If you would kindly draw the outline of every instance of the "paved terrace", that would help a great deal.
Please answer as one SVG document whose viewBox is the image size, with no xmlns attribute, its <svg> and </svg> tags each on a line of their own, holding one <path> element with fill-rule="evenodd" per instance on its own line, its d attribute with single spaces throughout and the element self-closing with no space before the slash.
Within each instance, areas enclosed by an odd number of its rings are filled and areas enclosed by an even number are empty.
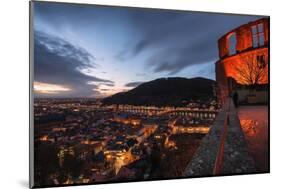
<svg viewBox="0 0 281 189">
<path fill-rule="evenodd" d="M 225 107 L 218 113 L 215 121 L 211 128 L 209 133 L 204 137 L 199 147 L 195 153 L 193 158 L 187 166 L 184 172 L 184 177 L 197 177 L 202 176 L 223 175 L 240 174 L 251 173 L 256 172 L 254 160 L 248 151 L 246 140 L 243 132 L 241 128 L 240 122 L 237 111 L 232 102 L 229 100 Z"/>
<path fill-rule="evenodd" d="M 264 105 L 265 106 L 240 106 L 238 109 L 238 114 L 242 128 L 243 129 L 248 146 L 250 154 L 253 156 L 256 165 L 257 171 L 262 172 L 268 172 L 269 170 L 269 150 L 268 146 L 269 142 L 268 133 L 269 129 L 268 124 L 268 106 Z"/>
</svg>

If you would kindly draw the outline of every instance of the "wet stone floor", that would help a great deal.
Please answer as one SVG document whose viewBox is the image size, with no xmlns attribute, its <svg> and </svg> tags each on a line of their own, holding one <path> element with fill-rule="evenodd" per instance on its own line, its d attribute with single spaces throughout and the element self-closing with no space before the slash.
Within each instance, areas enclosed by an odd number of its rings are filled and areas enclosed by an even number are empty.
<svg viewBox="0 0 281 189">
<path fill-rule="evenodd" d="M 268 106 L 240 106 L 238 109 L 238 115 L 240 120 L 241 126 L 244 132 L 246 139 L 248 145 L 249 151 L 254 159 L 257 171 L 258 172 L 268 172 L 269 170 L 269 159 L 268 132 L 269 127 L 268 124 Z"/>
</svg>

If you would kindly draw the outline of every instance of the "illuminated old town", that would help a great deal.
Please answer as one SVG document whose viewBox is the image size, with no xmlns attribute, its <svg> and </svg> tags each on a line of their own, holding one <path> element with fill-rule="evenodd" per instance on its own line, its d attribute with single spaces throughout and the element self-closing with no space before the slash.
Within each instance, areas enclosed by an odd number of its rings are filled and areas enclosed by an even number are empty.
<svg viewBox="0 0 281 189">
<path fill-rule="evenodd" d="M 210 14 L 197 12 L 184 13 L 158 12 L 148 13 L 143 10 L 139 12 L 133 9 L 123 14 L 115 12 L 109 14 L 107 8 L 101 8 L 100 12 L 93 8 L 79 7 L 81 18 L 69 13 L 69 4 L 56 7 L 58 12 L 44 11 L 46 7 L 55 5 L 48 5 L 37 2 L 34 10 L 42 10 L 35 13 L 35 30 L 34 81 L 33 85 L 34 95 L 33 105 L 34 127 L 34 177 L 36 186 L 47 186 L 149 180 L 183 178 L 219 175 L 230 175 L 252 173 L 264 173 L 269 171 L 268 137 L 269 45 L 269 18 L 258 16 Z M 60 11 L 77 21 L 78 25 L 72 34 L 67 28 L 75 26 L 67 20 L 58 17 L 57 21 L 61 26 L 47 22 Z M 88 26 L 86 21 L 88 17 L 97 19 Z M 194 30 L 187 26 L 195 21 L 199 23 L 194 25 Z M 82 36 L 78 41 L 71 40 L 75 36 Z M 45 32 L 45 26 L 53 28 Z M 136 43 L 131 43 L 132 39 L 136 39 Z M 163 22 L 162 15 L 167 21 Z"/>
<path fill-rule="evenodd" d="M 150 174 L 161 175 L 163 170 L 167 173 L 163 177 L 170 177 L 179 176 L 183 170 L 181 170 L 190 159 L 192 154 L 198 145 L 200 140 L 208 131 L 216 116 L 218 108 L 218 104 L 214 101 L 207 103 L 195 103 L 194 101 L 190 107 L 167 107 L 143 106 L 121 105 L 118 109 L 116 105 L 102 106 L 99 100 L 85 99 L 39 99 L 35 101 L 35 124 L 37 128 L 35 133 L 36 147 L 41 150 L 47 150 L 50 156 L 50 151 L 58 155 L 53 162 L 57 167 L 58 171 L 62 166 L 78 166 L 79 162 L 84 165 L 71 171 L 79 171 L 81 177 L 75 179 L 71 176 L 71 172 L 65 175 L 66 179 L 65 184 L 69 184 L 75 182 L 80 182 L 85 183 L 95 181 L 97 182 L 120 179 L 142 179 L 152 177 Z M 168 165 L 161 165 L 161 170 L 151 172 L 151 160 L 150 156 L 155 153 L 155 148 L 159 148 L 159 155 L 154 155 L 163 161 L 170 161 Z M 176 164 L 172 159 L 174 152 L 178 153 L 178 158 L 185 159 L 184 163 L 178 160 Z M 185 150 L 187 143 L 189 147 L 190 154 L 185 154 Z M 175 169 L 175 165 L 179 170 L 172 171 L 169 169 Z M 141 170 L 136 167 L 142 166 Z M 45 155 L 43 151 L 41 155 Z"/>
</svg>

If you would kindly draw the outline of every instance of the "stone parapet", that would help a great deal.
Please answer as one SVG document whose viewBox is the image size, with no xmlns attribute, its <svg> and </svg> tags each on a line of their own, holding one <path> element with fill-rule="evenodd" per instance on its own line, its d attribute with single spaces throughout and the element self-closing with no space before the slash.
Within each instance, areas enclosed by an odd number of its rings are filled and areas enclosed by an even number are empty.
<svg viewBox="0 0 281 189">
<path fill-rule="evenodd" d="M 229 108 L 223 108 L 217 115 L 216 119 L 211 128 L 208 134 L 203 138 L 201 143 L 199 147 L 195 153 L 192 159 L 187 166 L 184 172 L 183 176 L 186 177 L 213 176 L 214 175 L 224 175 L 239 174 L 252 173 L 256 172 L 253 158 L 250 155 L 247 148 L 247 145 L 244 134 L 241 128 L 240 122 L 238 117 L 236 109 L 231 100 L 230 103 Z M 220 165 L 218 169 L 218 164 Z M 228 124 L 225 126 L 223 125 Z"/>
</svg>

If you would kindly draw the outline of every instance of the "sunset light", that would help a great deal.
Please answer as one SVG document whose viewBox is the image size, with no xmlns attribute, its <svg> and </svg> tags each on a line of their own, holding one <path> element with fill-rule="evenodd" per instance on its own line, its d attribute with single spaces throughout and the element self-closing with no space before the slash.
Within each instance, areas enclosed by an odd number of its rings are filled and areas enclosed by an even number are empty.
<svg viewBox="0 0 281 189">
<path fill-rule="evenodd" d="M 72 89 L 59 85 L 46 83 L 40 82 L 36 82 L 35 80 L 34 85 L 34 91 L 37 93 L 50 94 L 62 92 L 69 91 Z"/>
<path fill-rule="evenodd" d="M 31 63 L 30 70 L 30 80 L 33 84 L 30 94 L 30 142 L 31 149 L 30 172 L 32 176 L 29 187 L 56 187 L 74 185 L 157 180 L 245 174 L 269 173 L 269 91 L 270 87 L 269 78 L 270 65 L 269 40 L 269 17 L 264 16 L 153 9 L 149 9 L 57 3 L 32 2 L 32 19 L 30 39 L 33 43 L 30 50 Z"/>
</svg>

